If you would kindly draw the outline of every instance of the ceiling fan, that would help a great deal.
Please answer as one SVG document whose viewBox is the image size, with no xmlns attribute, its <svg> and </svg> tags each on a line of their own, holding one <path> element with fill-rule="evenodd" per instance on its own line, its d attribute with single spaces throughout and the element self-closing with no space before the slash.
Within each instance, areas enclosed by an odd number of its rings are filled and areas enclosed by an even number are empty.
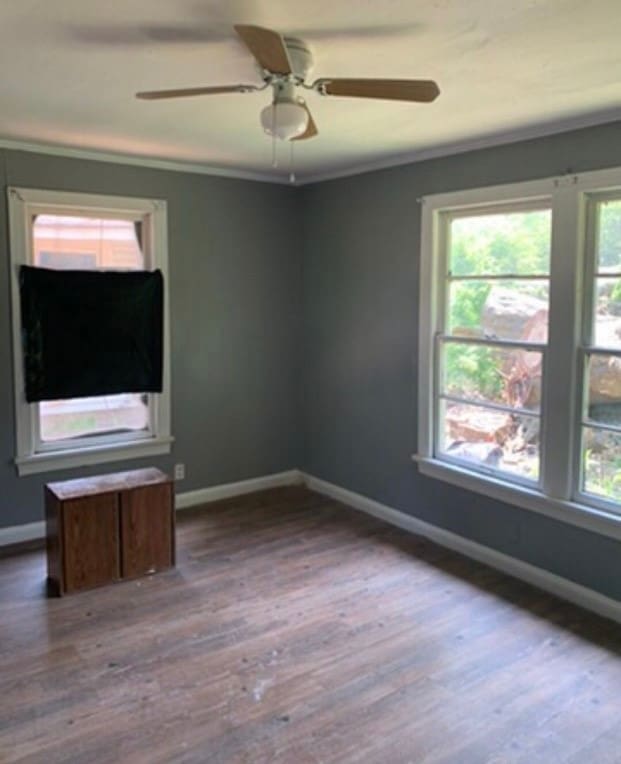
<svg viewBox="0 0 621 764">
<path fill-rule="evenodd" d="M 258 86 L 245 84 L 140 92 L 135 95 L 138 99 L 154 100 L 193 96 L 262 91 L 271 86 L 273 90 L 273 102 L 261 111 L 261 122 L 265 132 L 274 137 L 287 141 L 311 139 L 318 134 L 318 129 L 303 98 L 296 94 L 296 88 L 312 90 L 323 96 L 340 96 L 416 102 L 432 102 L 440 93 L 438 86 L 433 80 L 380 79 L 337 78 L 325 77 L 317 79 L 311 84 L 306 84 L 306 77 L 313 65 L 312 55 L 307 45 L 297 38 L 283 36 L 272 30 L 250 25 L 235 25 L 234 29 L 259 64 L 264 85 Z"/>
</svg>

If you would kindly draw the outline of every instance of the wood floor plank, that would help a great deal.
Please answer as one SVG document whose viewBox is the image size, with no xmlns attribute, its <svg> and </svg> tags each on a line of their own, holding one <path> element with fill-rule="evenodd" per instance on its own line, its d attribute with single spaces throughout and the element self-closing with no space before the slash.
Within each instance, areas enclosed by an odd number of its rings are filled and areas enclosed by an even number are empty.
<svg viewBox="0 0 621 764">
<path fill-rule="evenodd" d="M 303 764 L 307 762 L 461 764 L 621 762 L 618 718 L 621 711 L 621 636 L 619 627 L 477 563 L 295 486 L 224 501 L 181 513 L 178 520 L 178 567 L 166 573 L 60 599 L 45 598 L 43 552 L 28 550 L 0 559 L 0 762 L 8 764 L 117 764 L 230 764 Z"/>
</svg>

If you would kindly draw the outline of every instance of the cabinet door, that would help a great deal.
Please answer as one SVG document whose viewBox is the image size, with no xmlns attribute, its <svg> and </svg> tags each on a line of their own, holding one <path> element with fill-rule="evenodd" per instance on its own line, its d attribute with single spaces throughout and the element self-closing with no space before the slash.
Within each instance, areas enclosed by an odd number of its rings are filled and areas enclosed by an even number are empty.
<svg viewBox="0 0 621 764">
<path fill-rule="evenodd" d="M 118 500 L 117 494 L 106 494 L 65 501 L 62 506 L 62 530 L 63 538 L 65 591 L 69 592 L 101 585 L 118 579 L 120 574 L 119 561 Z"/>
<path fill-rule="evenodd" d="M 121 540 L 122 578 L 135 577 L 167 568 L 173 564 L 172 551 L 172 488 L 170 483 L 134 489 L 121 493 Z"/>
</svg>

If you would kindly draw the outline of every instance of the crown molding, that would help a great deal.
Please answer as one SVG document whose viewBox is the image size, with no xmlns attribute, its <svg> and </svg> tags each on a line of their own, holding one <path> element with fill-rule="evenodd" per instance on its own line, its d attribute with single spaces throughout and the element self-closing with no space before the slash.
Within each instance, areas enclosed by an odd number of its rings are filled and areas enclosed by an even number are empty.
<svg viewBox="0 0 621 764">
<path fill-rule="evenodd" d="M 621 121 L 621 107 L 494 133 L 474 138 L 406 152 L 376 160 L 308 174 L 298 170 L 296 182 L 292 185 L 287 176 L 208 165 L 204 163 L 147 157 L 91 149 L 73 148 L 56 144 L 24 141 L 0 137 L 0 148 L 70 158 L 90 160 L 178 172 L 183 172 L 297 187 L 307 186 L 326 181 L 335 180 L 438 158 L 540 138 Z"/>
<path fill-rule="evenodd" d="M 291 185 L 288 178 L 265 173 L 227 168 L 200 163 L 147 157 L 89 149 L 73 148 L 56 144 L 52 144 L 24 141 L 0 137 L 0 149 L 4 149 L 44 154 L 55 156 L 135 166 L 146 168 L 178 172 L 192 173 L 226 178 L 246 180 L 283 185 Z"/>
<path fill-rule="evenodd" d="M 399 154 L 375 161 L 358 164 L 352 167 L 326 171 L 301 177 L 296 185 L 303 186 L 331 180 L 335 180 L 390 168 L 458 154 L 546 137 L 591 127 L 601 126 L 621 120 L 621 108 L 608 110 L 545 123 L 541 123 L 455 142 Z"/>
</svg>

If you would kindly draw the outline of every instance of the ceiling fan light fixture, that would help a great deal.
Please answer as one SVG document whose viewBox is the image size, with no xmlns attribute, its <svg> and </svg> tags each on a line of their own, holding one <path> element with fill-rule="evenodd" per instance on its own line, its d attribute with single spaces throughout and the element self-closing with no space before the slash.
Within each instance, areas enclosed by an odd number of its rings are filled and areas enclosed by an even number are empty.
<svg viewBox="0 0 621 764">
<path fill-rule="evenodd" d="M 308 112 L 302 105 L 294 101 L 281 101 L 266 106 L 261 112 L 261 124 L 266 133 L 285 141 L 294 139 L 306 131 L 309 120 Z"/>
</svg>

